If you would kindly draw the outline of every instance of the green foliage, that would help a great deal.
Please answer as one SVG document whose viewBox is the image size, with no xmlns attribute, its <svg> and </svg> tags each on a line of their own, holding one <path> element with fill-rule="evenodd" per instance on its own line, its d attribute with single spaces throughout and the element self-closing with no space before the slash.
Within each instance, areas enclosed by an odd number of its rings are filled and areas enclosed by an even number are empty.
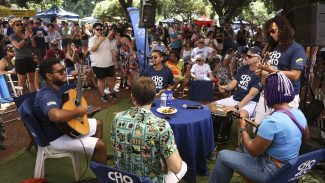
<svg viewBox="0 0 325 183">
<path fill-rule="evenodd" d="M 92 12 L 93 11 L 95 6 L 95 2 L 93 2 L 89 0 L 79 0 L 75 2 L 71 1 L 63 1 L 62 5 L 63 9 L 65 9 L 74 13 L 78 14 L 81 18 L 91 16 Z"/>
<path fill-rule="evenodd" d="M 250 3 L 249 7 L 244 9 L 239 17 L 254 24 L 255 25 L 259 26 L 263 25 L 266 21 L 274 16 L 274 14 L 273 13 L 269 13 L 265 6 L 263 2 L 259 1 L 254 2 Z"/>
<path fill-rule="evenodd" d="M 102 1 L 96 4 L 95 8 L 93 11 L 92 16 L 100 18 L 110 17 L 114 17 L 118 16 L 121 17 L 125 17 L 125 13 L 118 0 L 104 0 L 106 1 Z"/>
</svg>

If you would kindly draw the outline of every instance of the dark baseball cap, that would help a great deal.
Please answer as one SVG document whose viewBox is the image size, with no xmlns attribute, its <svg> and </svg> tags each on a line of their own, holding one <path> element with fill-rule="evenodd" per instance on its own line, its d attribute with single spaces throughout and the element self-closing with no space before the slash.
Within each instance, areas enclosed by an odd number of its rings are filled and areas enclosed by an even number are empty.
<svg viewBox="0 0 325 183">
<path fill-rule="evenodd" d="M 254 46 L 250 48 L 249 47 L 249 51 L 254 54 L 256 54 L 260 56 L 262 59 L 262 51 L 258 46 Z"/>
</svg>

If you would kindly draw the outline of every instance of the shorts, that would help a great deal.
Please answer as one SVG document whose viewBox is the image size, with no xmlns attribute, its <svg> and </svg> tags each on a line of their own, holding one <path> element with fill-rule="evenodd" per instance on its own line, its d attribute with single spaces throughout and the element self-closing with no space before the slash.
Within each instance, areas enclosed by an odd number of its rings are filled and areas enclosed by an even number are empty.
<svg viewBox="0 0 325 183">
<path fill-rule="evenodd" d="M 36 67 L 36 63 L 34 61 L 32 57 L 29 57 L 21 59 L 16 59 L 15 62 L 15 69 L 16 73 L 23 75 L 26 75 L 28 73 L 35 72 Z"/>
<path fill-rule="evenodd" d="M 107 77 L 113 77 L 114 75 L 114 65 L 111 65 L 113 66 L 103 68 L 99 67 L 92 67 L 97 79 L 103 79 Z"/>
<path fill-rule="evenodd" d="M 233 99 L 233 96 L 229 97 L 224 99 L 218 100 L 214 103 L 226 106 L 234 106 L 239 104 L 240 102 L 241 101 L 237 101 Z M 245 106 L 240 109 L 241 110 L 246 110 L 248 113 L 250 118 L 251 117 L 252 117 L 254 113 L 257 103 L 254 101 L 249 101 Z"/>
<path fill-rule="evenodd" d="M 98 138 L 91 136 L 95 135 L 97 126 L 97 122 L 95 118 L 89 118 L 88 120 L 90 129 L 89 133 L 86 135 L 80 135 L 79 137 L 80 139 L 70 137 L 69 135 L 64 135 L 49 143 L 54 150 L 64 151 L 83 152 L 84 152 L 84 147 L 85 149 L 87 154 L 88 154 L 92 155 L 93 153 L 98 140 Z M 80 141 L 81 139 L 82 143 Z"/>
</svg>

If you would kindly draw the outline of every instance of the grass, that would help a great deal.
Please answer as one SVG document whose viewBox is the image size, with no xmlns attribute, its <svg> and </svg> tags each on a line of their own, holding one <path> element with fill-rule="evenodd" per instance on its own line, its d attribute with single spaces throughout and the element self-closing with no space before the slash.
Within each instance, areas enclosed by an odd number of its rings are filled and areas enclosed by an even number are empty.
<svg viewBox="0 0 325 183">
<path fill-rule="evenodd" d="M 24 151 L 20 151 L 6 158 L 0 160 L 0 172 L 1 182 L 8 183 L 16 183 L 21 180 L 33 177 L 34 171 L 36 154 L 36 150 L 34 149 L 30 152 Z M 49 182 L 60 183 L 67 183 L 74 182 L 74 176 L 71 161 L 69 158 L 62 158 L 58 159 L 50 159 L 46 160 L 46 165 L 45 176 Z M 113 118 L 117 112 L 125 110 L 129 108 L 130 104 L 128 99 L 124 99 L 119 103 L 109 108 L 103 110 L 98 113 L 94 116 L 104 122 L 104 141 L 107 146 L 107 154 L 112 154 L 112 148 L 110 140 L 111 123 Z M 237 133 L 236 124 L 234 123 L 232 128 L 230 141 L 228 144 L 218 147 L 218 149 L 235 149 L 237 142 Z M 323 179 L 321 174 L 316 172 L 311 174 L 315 177 L 309 176 L 305 177 L 305 182 L 320 183 L 325 183 Z M 202 176 L 198 175 L 196 179 L 198 183 L 206 183 L 209 177 L 205 176 Z M 241 177 L 235 173 L 231 181 L 231 182 L 236 183 L 243 182 Z M 87 169 L 87 165 L 85 160 L 85 156 L 83 156 L 81 164 L 81 172 L 83 172 Z M 206 161 L 211 173 L 215 165 L 215 161 Z M 91 178 L 95 177 L 89 168 L 83 178 Z M 114 161 L 109 161 L 107 165 L 112 165 Z"/>
</svg>

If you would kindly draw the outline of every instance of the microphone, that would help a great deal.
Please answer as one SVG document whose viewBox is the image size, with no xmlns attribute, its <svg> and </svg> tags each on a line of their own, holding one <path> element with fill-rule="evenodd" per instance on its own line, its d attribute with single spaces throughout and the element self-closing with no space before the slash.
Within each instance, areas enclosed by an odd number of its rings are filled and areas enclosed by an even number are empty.
<svg viewBox="0 0 325 183">
<path fill-rule="evenodd" d="M 203 106 L 201 105 L 191 105 L 183 104 L 182 107 L 184 109 L 203 109 Z"/>
</svg>

